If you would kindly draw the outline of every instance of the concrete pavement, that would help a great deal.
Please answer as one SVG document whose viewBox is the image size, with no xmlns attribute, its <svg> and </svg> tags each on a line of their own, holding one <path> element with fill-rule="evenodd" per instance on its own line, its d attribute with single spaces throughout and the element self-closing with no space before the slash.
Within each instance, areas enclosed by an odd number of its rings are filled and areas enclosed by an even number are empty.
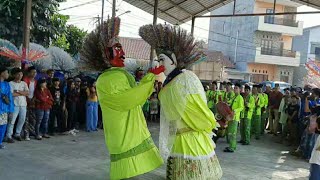
<svg viewBox="0 0 320 180">
<path fill-rule="evenodd" d="M 57 136 L 39 141 L 35 140 L 19 142 L 12 144 L 4 144 L 8 147 L 0 152 L 0 180 L 103 180 L 108 179 L 109 163 L 109 158 L 105 144 L 102 130 L 96 133 L 91 133 L 81 132 L 74 136 Z M 290 149 L 288 147 L 272 142 L 270 135 L 265 135 L 262 140 L 256 141 L 254 140 L 250 146 L 245 146 L 239 145 L 236 153 L 231 154 L 227 153 L 223 153 L 223 149 L 227 146 L 226 141 L 222 139 L 218 142 L 216 152 L 220 161 L 224 173 L 223 180 L 258 180 L 273 179 L 277 180 L 288 179 L 308 179 L 309 169 L 309 165 L 306 161 L 293 157 L 288 154 Z M 131 179 L 138 180 L 160 180 L 165 179 L 165 166 L 154 171 Z M 159 124 L 150 124 L 149 128 L 156 144 L 158 144 Z"/>
</svg>

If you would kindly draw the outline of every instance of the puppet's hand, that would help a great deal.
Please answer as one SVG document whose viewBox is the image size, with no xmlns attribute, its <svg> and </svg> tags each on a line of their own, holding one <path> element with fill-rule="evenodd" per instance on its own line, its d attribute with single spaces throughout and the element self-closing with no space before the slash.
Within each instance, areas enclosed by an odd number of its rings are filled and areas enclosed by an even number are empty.
<svg viewBox="0 0 320 180">
<path fill-rule="evenodd" d="M 158 67 L 152 68 L 148 71 L 150 72 L 156 75 L 157 75 L 165 71 L 165 67 L 164 66 L 160 66 Z"/>
</svg>

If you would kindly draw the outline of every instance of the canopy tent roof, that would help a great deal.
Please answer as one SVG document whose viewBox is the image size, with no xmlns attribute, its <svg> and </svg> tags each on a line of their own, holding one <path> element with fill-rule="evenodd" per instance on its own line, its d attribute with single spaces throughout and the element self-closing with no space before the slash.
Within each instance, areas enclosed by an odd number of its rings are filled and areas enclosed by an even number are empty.
<svg viewBox="0 0 320 180">
<path fill-rule="evenodd" d="M 320 9 L 320 1 L 318 0 L 290 0 L 296 2 L 297 2 L 304 5 L 312 7 L 318 9 Z"/>
<path fill-rule="evenodd" d="M 232 2 L 235 0 L 159 0 L 158 7 L 158 17 L 169 23 L 175 25 L 179 25 L 191 20 L 193 16 L 201 16 L 227 4 Z M 124 0 L 124 1 L 153 15 L 154 9 L 154 4 L 155 0 Z M 292 0 L 290 1 L 295 2 L 315 8 L 320 9 L 320 0 Z"/>
<path fill-rule="evenodd" d="M 191 20 L 193 16 L 200 16 L 210 12 L 231 2 L 234 0 L 159 0 L 158 7 L 158 17 L 171 24 L 175 25 L 179 25 L 186 22 Z M 123 0 L 126 2 L 147 12 L 153 15 L 154 9 L 154 4 L 155 0 Z"/>
</svg>

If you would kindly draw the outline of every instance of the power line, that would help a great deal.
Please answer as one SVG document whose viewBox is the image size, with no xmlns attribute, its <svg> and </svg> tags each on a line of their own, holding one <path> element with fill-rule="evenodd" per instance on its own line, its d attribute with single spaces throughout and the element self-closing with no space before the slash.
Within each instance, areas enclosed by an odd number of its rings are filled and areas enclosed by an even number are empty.
<svg viewBox="0 0 320 180">
<path fill-rule="evenodd" d="M 60 11 L 62 11 L 70 9 L 79 7 L 90 4 L 95 3 L 101 0 L 94 0 L 84 3 L 82 3 L 77 5 L 64 8 L 59 10 Z"/>
</svg>

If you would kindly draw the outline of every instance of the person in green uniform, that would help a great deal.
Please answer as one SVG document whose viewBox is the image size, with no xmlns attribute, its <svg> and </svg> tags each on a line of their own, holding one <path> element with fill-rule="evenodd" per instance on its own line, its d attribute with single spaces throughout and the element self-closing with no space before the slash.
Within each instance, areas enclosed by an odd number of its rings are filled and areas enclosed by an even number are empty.
<svg viewBox="0 0 320 180">
<path fill-rule="evenodd" d="M 142 106 L 153 92 L 156 75 L 164 71 L 164 66 L 150 70 L 150 73 L 143 77 L 138 85 L 137 85 L 134 77 L 129 72 L 124 69 L 124 65 L 125 55 L 121 45 L 117 37 L 119 32 L 120 19 L 116 17 L 108 20 L 105 24 L 105 31 L 101 32 L 99 27 L 88 36 L 96 38 L 98 42 L 94 41 L 86 41 L 86 45 L 83 48 L 83 55 L 82 60 L 86 67 L 92 69 L 103 72 L 98 78 L 96 85 L 97 90 L 97 94 L 102 112 L 103 122 L 103 128 L 106 145 L 110 154 L 110 179 L 125 179 L 140 175 L 151 171 L 161 166 L 163 163 L 160 153 L 152 139 L 142 110 Z"/>
<path fill-rule="evenodd" d="M 235 93 L 232 87 L 233 84 L 230 82 L 228 82 L 226 87 L 226 91 L 224 99 L 227 104 L 231 105 L 232 100 L 234 99 Z M 240 91 L 241 87 L 240 87 L 239 92 L 240 94 Z"/>
<path fill-rule="evenodd" d="M 245 84 L 244 101 L 244 109 L 243 111 L 241 120 L 240 125 L 241 138 L 240 143 L 242 143 L 244 145 L 248 145 L 250 144 L 251 130 L 251 121 L 253 112 L 255 107 L 255 103 L 254 98 L 251 94 L 251 90 L 250 86 L 246 85 Z"/>
<path fill-rule="evenodd" d="M 214 81 L 212 83 L 212 89 L 207 91 L 206 94 L 207 99 L 208 103 L 208 107 L 215 115 L 217 111 L 216 109 L 216 105 L 218 102 L 219 95 L 219 91 L 217 91 L 217 83 L 218 82 Z"/>
<path fill-rule="evenodd" d="M 228 84 L 224 81 L 222 82 L 220 82 L 219 93 L 219 100 L 220 100 L 224 101 L 226 93 L 226 84 Z"/>
<path fill-rule="evenodd" d="M 269 101 L 268 96 L 267 94 L 263 92 L 262 87 L 263 89 L 263 85 L 261 83 L 258 87 L 258 93 L 262 95 L 263 99 L 263 103 L 264 105 L 261 109 L 261 134 L 262 136 L 265 132 L 265 126 L 268 114 L 268 105 Z"/>
<path fill-rule="evenodd" d="M 264 98 L 261 93 L 260 95 L 258 92 L 259 85 L 254 85 L 252 90 L 252 94 L 254 98 L 255 103 L 255 107 L 253 112 L 252 121 L 252 132 L 251 130 L 252 136 L 254 133 L 256 140 L 260 139 L 261 131 L 261 108 L 264 107 Z"/>
<path fill-rule="evenodd" d="M 232 153 L 236 150 L 237 140 L 236 141 L 237 135 L 237 130 L 238 124 L 240 120 L 240 115 L 244 108 L 244 100 L 240 93 L 241 84 L 235 84 L 234 91 L 235 96 L 234 97 L 231 101 L 230 107 L 234 113 L 234 117 L 233 120 L 228 122 L 227 133 L 227 138 L 229 141 L 229 147 L 226 147 L 224 151 L 225 152 L 232 152 Z"/>
</svg>

